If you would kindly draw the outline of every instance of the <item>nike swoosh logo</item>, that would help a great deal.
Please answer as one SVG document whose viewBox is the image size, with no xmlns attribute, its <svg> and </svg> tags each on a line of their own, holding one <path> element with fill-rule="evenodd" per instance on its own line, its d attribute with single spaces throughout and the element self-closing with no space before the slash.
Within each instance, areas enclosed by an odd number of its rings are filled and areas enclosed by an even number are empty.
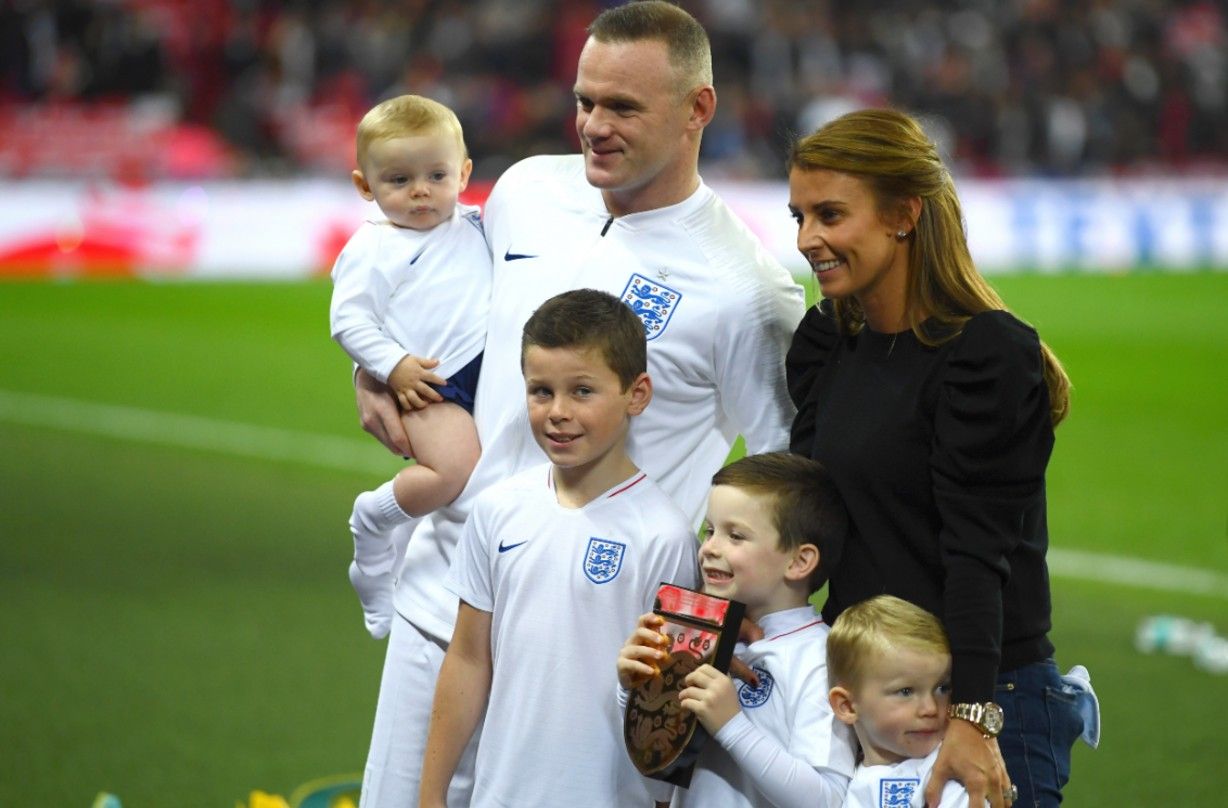
<svg viewBox="0 0 1228 808">
<path fill-rule="evenodd" d="M 510 262 L 512 261 L 539 257 L 536 255 L 514 253 L 509 250 L 505 251 L 504 262 Z"/>
<path fill-rule="evenodd" d="M 503 553 L 516 548 L 528 542 L 527 540 L 523 541 L 511 544 L 504 544 L 501 540 L 498 546 L 498 552 Z"/>
</svg>

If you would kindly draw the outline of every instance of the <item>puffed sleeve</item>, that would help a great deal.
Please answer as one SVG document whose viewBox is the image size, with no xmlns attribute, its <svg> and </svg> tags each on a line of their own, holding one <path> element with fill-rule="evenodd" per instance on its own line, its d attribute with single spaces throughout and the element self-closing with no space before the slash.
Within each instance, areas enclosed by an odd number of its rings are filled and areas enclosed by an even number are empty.
<svg viewBox="0 0 1228 808">
<path fill-rule="evenodd" d="M 839 340 L 839 333 L 831 301 L 823 300 L 807 310 L 793 337 L 786 358 L 786 378 L 789 394 L 797 410 L 791 430 L 790 451 L 812 458 L 816 411 L 814 388 L 819 372 L 826 363 Z"/>
<path fill-rule="evenodd" d="M 1033 510 L 1044 507 L 1044 473 L 1054 441 L 1039 341 L 1035 331 L 1005 311 L 981 312 L 969 320 L 947 360 L 936 409 L 931 462 L 935 501 L 941 521 L 940 546 L 945 569 L 944 610 L 954 658 L 952 689 L 954 702 L 991 700 L 1001 651 L 1004 585 L 1011 573 L 1009 557 L 1022 541 L 1044 541 L 1044 537 L 1024 536 L 1025 526 L 1034 525 Z"/>
</svg>

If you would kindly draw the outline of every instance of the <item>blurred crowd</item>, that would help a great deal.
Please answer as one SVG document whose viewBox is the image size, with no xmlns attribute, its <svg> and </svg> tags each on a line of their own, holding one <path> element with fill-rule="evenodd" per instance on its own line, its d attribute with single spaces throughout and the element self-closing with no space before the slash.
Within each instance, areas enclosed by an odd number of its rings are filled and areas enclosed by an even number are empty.
<svg viewBox="0 0 1228 808">
<path fill-rule="evenodd" d="M 351 164 L 352 125 L 366 108 L 387 95 L 415 91 L 453 106 L 463 122 L 478 178 L 493 179 L 507 164 L 529 153 L 574 151 L 571 87 L 585 26 L 605 5 L 595 0 L 0 0 L 0 177 L 91 170 L 90 156 L 109 141 L 126 156 L 111 170 L 156 165 L 156 172 L 260 176 L 345 172 Z M 1223 0 L 889 0 L 862 4 L 819 0 L 682 0 L 709 30 L 713 43 L 719 115 L 704 137 L 703 168 L 706 177 L 777 178 L 787 141 L 851 107 L 891 104 L 920 114 L 958 171 L 969 175 L 1062 176 L 1115 173 L 1228 173 L 1228 14 Z M 174 159 L 151 157 L 158 146 Z"/>
</svg>

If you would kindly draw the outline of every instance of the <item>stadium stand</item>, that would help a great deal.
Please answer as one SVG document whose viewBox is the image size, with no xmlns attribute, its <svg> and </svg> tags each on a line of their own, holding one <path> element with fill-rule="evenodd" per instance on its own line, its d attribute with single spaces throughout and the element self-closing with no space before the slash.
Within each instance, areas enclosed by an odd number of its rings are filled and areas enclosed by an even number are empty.
<svg viewBox="0 0 1228 808">
<path fill-rule="evenodd" d="M 566 116 L 576 55 L 584 40 L 584 26 L 604 4 L 590 0 L 138 0 L 13 0 L 0 4 L 0 177 L 97 176 L 140 179 L 334 174 L 350 167 L 353 123 L 371 103 L 392 93 L 412 91 L 436 97 L 456 108 L 466 126 L 478 177 L 489 179 L 525 153 L 571 151 L 575 143 Z M 945 3 L 893 0 L 869 6 L 825 0 L 698 0 L 680 3 L 706 23 L 714 41 L 720 112 L 705 139 L 705 177 L 779 178 L 783 143 L 847 108 L 890 103 L 918 112 L 947 149 L 958 172 L 977 176 L 1051 176 L 1228 173 L 1228 24 L 1223 3 L 1212 0 L 961 0 Z"/>
</svg>

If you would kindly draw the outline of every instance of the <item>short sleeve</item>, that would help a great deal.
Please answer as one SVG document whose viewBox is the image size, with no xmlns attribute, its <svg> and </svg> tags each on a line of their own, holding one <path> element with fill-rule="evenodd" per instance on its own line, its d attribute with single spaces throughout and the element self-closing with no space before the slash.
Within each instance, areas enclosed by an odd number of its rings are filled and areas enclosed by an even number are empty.
<svg viewBox="0 0 1228 808">
<path fill-rule="evenodd" d="M 659 580 L 673 583 L 686 588 L 696 589 L 700 587 L 697 553 L 698 546 L 694 534 L 684 519 L 680 522 L 682 531 L 675 531 L 670 535 L 659 535 L 655 544 L 668 548 L 661 559 Z M 649 588 L 645 602 L 646 611 L 653 608 L 657 587 L 654 585 Z"/>
<path fill-rule="evenodd" d="M 1021 541 L 1032 510 L 1044 507 L 1044 475 L 1054 440 L 1039 340 L 1034 330 L 1004 311 L 989 311 L 971 317 L 947 359 L 935 414 L 931 464 L 935 502 L 941 520 L 940 545 L 946 576 L 944 610 L 956 662 L 953 673 L 953 696 L 957 701 L 990 699 L 1001 650 L 1003 587 L 1011 572 L 1008 557 Z"/>
<path fill-rule="evenodd" d="M 807 310 L 795 333 L 786 356 L 786 378 L 789 394 L 797 410 L 790 434 L 790 451 L 812 458 L 816 409 L 814 394 L 816 381 L 839 341 L 840 337 L 831 301 L 824 300 Z"/>
<path fill-rule="evenodd" d="M 494 593 L 489 559 L 490 555 L 486 541 L 486 524 L 485 501 L 480 498 L 464 525 L 444 585 L 454 594 L 475 608 L 489 612 L 494 611 Z"/>
</svg>

